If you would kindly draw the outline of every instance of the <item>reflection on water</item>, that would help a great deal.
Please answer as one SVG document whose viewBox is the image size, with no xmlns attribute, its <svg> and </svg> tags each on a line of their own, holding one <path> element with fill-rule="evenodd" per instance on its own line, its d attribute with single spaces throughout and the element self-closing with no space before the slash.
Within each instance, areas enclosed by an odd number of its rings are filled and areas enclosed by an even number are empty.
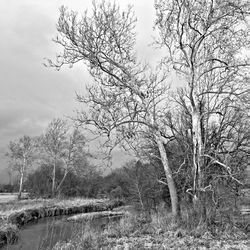
<svg viewBox="0 0 250 250">
<path fill-rule="evenodd" d="M 21 228 L 20 233 L 20 239 L 16 245 L 8 245 L 2 249 L 9 250 L 20 250 L 18 249 L 27 250 L 33 250 L 49 249 L 53 247 L 58 241 L 67 241 L 78 233 L 80 232 L 84 232 L 85 228 L 89 227 L 98 231 L 102 230 L 107 225 L 110 220 L 115 220 L 115 218 L 104 218 L 92 220 L 91 223 L 87 223 L 81 222 L 82 223 L 72 222 L 68 222 L 63 219 L 67 218 L 62 216 L 58 216 L 56 217 L 49 217 L 41 219 L 40 218 L 38 222 L 29 224 Z"/>
</svg>

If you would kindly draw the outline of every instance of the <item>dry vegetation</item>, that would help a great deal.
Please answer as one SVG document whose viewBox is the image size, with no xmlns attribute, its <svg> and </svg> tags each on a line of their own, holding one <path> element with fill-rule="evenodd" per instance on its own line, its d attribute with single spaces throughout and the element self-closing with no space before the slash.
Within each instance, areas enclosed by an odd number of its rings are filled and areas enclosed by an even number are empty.
<svg viewBox="0 0 250 250">
<path fill-rule="evenodd" d="M 57 199 L 35 199 L 29 200 L 13 201 L 3 204 L 0 205 L 0 216 L 3 217 L 7 217 L 12 214 L 18 212 L 27 211 L 25 210 L 34 209 L 45 208 L 58 207 L 68 209 L 66 208 L 77 206 L 96 205 L 107 204 L 108 200 L 104 199 L 91 199 L 75 198 L 73 199 L 63 199 L 65 200 Z"/>
<path fill-rule="evenodd" d="M 3 221 L 0 221 L 0 247 L 1 247 L 7 243 L 8 244 L 12 244 L 17 242 L 19 237 L 18 229 L 16 225 L 10 224 Z"/>
<path fill-rule="evenodd" d="M 128 214 L 119 221 L 117 222 L 109 223 L 102 232 L 92 230 L 88 227 L 82 232 L 68 242 L 59 242 L 54 246 L 53 250 L 64 250 L 97 249 L 148 249 L 181 249 L 185 250 L 198 249 L 237 249 L 246 250 L 250 248 L 250 240 L 247 240 L 247 235 L 237 228 L 229 225 L 224 231 L 216 232 L 216 227 L 212 230 L 202 224 L 195 227 L 191 230 L 188 230 L 185 226 L 185 222 L 181 225 L 173 224 L 169 213 L 161 212 L 149 216 L 132 214 Z"/>
</svg>

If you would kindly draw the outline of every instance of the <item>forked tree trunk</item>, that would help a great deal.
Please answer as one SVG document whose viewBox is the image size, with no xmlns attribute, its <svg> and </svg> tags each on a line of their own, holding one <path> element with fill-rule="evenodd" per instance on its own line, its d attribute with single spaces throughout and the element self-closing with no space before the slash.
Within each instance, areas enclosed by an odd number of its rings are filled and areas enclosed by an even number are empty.
<svg viewBox="0 0 250 250">
<path fill-rule="evenodd" d="M 180 211 L 180 205 L 178 200 L 178 196 L 176 187 L 172 174 L 171 168 L 170 168 L 168 159 L 164 145 L 161 139 L 159 138 L 158 137 L 157 142 L 158 148 L 160 153 L 161 159 L 164 169 L 170 194 L 171 204 L 172 212 L 174 221 L 177 222 L 181 220 Z"/>
<path fill-rule="evenodd" d="M 64 175 L 56 190 L 58 190 L 56 191 L 60 193 L 61 189 L 60 191 L 62 185 L 64 182 L 66 178 L 69 171 L 66 169 L 64 173 Z"/>
<path fill-rule="evenodd" d="M 136 190 L 138 194 L 140 203 L 142 210 L 144 210 L 144 206 L 141 193 L 139 186 L 139 185 L 137 182 L 136 184 L 135 187 L 136 185 Z"/>
</svg>

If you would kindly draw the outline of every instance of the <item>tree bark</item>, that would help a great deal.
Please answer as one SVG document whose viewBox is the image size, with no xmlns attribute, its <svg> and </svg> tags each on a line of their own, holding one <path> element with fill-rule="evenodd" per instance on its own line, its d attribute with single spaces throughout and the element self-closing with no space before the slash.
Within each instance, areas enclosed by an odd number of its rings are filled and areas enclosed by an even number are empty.
<svg viewBox="0 0 250 250">
<path fill-rule="evenodd" d="M 60 189 L 63 183 L 66 178 L 67 175 L 69 171 L 67 170 L 65 170 L 64 175 L 56 190 L 59 191 L 60 191 Z"/>
<path fill-rule="evenodd" d="M 193 184 L 194 198 L 197 199 L 198 197 L 197 195 L 202 185 L 201 174 L 202 154 L 202 147 L 203 147 L 202 143 L 202 139 L 201 126 L 200 121 L 201 123 L 201 118 L 199 112 L 196 107 L 193 107 L 192 118 L 192 129 L 193 149 L 193 165 L 194 177 Z"/>
<path fill-rule="evenodd" d="M 179 220 L 181 219 L 180 212 L 180 206 L 179 202 L 178 197 L 176 186 L 173 178 L 171 169 L 170 168 L 168 159 L 164 145 L 161 139 L 159 138 L 157 139 L 157 143 L 159 150 L 160 154 L 162 163 L 163 164 L 164 170 L 167 180 L 167 182 L 170 194 L 171 203 L 173 218 L 175 222 L 181 221 Z"/>
<path fill-rule="evenodd" d="M 23 170 L 21 171 L 20 182 L 19 187 L 18 200 L 21 200 L 22 191 L 23 185 L 23 179 L 24 173 L 23 175 Z"/>
<path fill-rule="evenodd" d="M 192 108 L 193 108 L 192 113 L 192 129 L 193 151 L 193 202 L 194 210 L 200 215 L 203 220 L 206 220 L 206 198 L 203 193 L 204 181 L 202 169 L 201 169 L 204 164 L 204 148 L 202 126 L 202 118 L 200 110 L 199 105 L 198 103 L 195 103 Z"/>
<path fill-rule="evenodd" d="M 26 156 L 27 155 L 23 154 L 23 164 L 21 168 L 20 178 L 19 191 L 18 196 L 18 200 L 21 200 L 22 191 L 23 187 L 23 182 L 24 172 L 26 168 Z"/>
<path fill-rule="evenodd" d="M 52 197 L 56 196 L 55 195 L 55 184 L 56 170 L 56 159 L 54 159 L 53 171 L 52 176 Z"/>
<path fill-rule="evenodd" d="M 144 204 L 143 203 L 141 194 L 140 189 L 138 183 L 136 183 L 136 189 L 138 193 L 140 204 L 143 211 L 144 209 Z"/>
</svg>

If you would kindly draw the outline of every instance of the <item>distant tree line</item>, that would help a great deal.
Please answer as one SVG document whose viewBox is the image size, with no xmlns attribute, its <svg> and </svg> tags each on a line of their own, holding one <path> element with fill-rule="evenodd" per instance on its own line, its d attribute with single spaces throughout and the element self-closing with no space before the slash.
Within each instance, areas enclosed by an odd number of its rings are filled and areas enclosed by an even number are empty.
<svg viewBox="0 0 250 250">
<path fill-rule="evenodd" d="M 85 174 L 91 169 L 91 165 L 88 160 L 91 156 L 88 152 L 86 146 L 86 140 L 81 129 L 69 124 L 66 120 L 60 119 L 53 119 L 48 125 L 44 133 L 40 136 L 32 137 L 25 135 L 9 143 L 6 155 L 9 160 L 9 167 L 11 171 L 15 172 L 18 179 L 18 196 L 20 200 L 25 184 L 26 189 L 34 188 L 34 193 L 37 192 L 38 184 L 41 180 L 40 177 L 44 179 L 42 180 L 49 190 L 43 186 L 44 191 L 40 190 L 40 194 L 44 193 L 48 196 L 53 197 L 60 194 L 64 185 L 65 181 L 69 175 L 74 173 L 76 175 Z M 32 186 L 31 175 L 37 180 L 37 186 Z M 28 185 L 27 178 L 30 180 L 30 185 Z"/>
<path fill-rule="evenodd" d="M 127 204 L 132 204 L 139 209 L 144 210 L 149 210 L 156 209 L 159 204 L 163 203 L 167 206 L 170 206 L 169 197 L 169 192 L 167 186 L 162 184 L 158 181 L 164 174 L 162 166 L 158 165 L 153 165 L 149 163 L 144 163 L 137 160 L 133 160 L 118 168 L 113 170 L 108 174 L 104 175 L 92 166 L 88 173 L 87 170 L 84 174 L 80 174 L 74 171 L 69 172 L 60 191 L 60 195 L 67 197 L 75 197 L 80 196 L 92 198 L 101 198 L 118 199 L 126 201 Z M 25 183 L 26 190 L 30 192 L 31 197 L 51 197 L 51 188 L 52 184 L 51 175 L 51 166 L 45 164 L 40 166 L 37 170 L 29 174 Z M 58 185 L 64 174 L 63 168 L 61 166 L 57 166 L 56 171 L 56 185 Z"/>
</svg>

